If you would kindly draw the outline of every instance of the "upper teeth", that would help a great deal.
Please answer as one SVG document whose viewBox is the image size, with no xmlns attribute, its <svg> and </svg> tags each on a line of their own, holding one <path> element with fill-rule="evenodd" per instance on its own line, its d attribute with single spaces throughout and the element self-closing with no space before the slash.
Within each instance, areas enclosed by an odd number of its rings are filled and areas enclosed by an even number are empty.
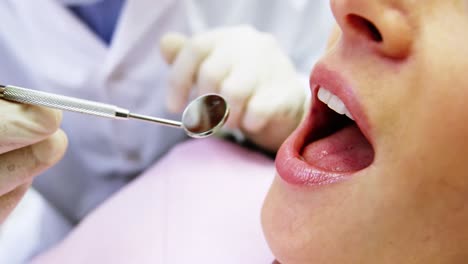
<svg viewBox="0 0 468 264">
<path fill-rule="evenodd" d="M 344 114 L 350 118 L 350 119 L 354 120 L 354 119 L 349 111 L 343 102 L 343 101 L 326 89 L 322 87 L 320 87 L 318 92 L 318 96 L 319 100 L 328 105 L 328 107 L 335 111 L 336 112 L 343 115 Z"/>
</svg>

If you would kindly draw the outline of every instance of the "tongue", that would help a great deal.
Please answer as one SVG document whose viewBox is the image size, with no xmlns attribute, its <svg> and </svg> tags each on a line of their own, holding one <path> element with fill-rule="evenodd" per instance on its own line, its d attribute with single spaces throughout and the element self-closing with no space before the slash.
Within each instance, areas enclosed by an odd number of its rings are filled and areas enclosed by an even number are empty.
<svg viewBox="0 0 468 264">
<path fill-rule="evenodd" d="M 311 143 L 305 146 L 302 156 L 307 163 L 311 164 L 320 169 L 332 172 L 354 172 L 365 168 L 370 165 L 373 160 L 374 154 L 374 150 L 362 133 L 358 127 L 354 124 L 346 127 L 335 133 L 327 137 Z"/>
</svg>

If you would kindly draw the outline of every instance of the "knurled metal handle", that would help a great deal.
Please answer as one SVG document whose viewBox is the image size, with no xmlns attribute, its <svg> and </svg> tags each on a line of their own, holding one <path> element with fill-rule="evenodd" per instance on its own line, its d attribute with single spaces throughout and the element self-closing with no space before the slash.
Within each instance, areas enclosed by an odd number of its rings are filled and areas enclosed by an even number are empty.
<svg viewBox="0 0 468 264">
<path fill-rule="evenodd" d="M 53 108 L 62 110 L 82 113 L 110 118 L 114 118 L 118 117 L 123 118 L 128 118 L 129 111 L 113 105 L 96 102 L 54 94 L 8 85 L 3 88 L 3 97 L 4 99 L 16 102 Z"/>
</svg>

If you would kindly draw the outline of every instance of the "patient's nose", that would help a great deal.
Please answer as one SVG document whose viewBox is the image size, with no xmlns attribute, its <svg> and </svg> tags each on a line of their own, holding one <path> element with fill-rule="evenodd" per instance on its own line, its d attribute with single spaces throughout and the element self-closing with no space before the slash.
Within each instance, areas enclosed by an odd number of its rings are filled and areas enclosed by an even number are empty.
<svg viewBox="0 0 468 264">
<path fill-rule="evenodd" d="M 334 15 L 343 33 L 343 41 L 358 48 L 367 48 L 383 56 L 398 59 L 403 59 L 409 55 L 412 45 L 412 31 L 408 20 L 407 13 L 396 5 L 395 1 L 385 0 L 332 0 L 331 4 Z"/>
</svg>

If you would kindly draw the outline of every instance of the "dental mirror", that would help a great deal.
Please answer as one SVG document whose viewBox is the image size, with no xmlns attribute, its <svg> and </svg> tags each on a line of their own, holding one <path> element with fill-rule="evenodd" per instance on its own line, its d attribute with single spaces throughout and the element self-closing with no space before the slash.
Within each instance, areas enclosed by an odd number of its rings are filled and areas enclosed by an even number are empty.
<svg viewBox="0 0 468 264">
<path fill-rule="evenodd" d="M 36 105 L 68 111 L 76 112 L 115 119 L 129 119 L 129 118 L 147 121 L 173 127 L 183 128 L 187 135 L 194 138 L 203 138 L 211 135 L 224 125 L 229 115 L 229 107 L 226 101 L 222 96 L 215 94 L 208 94 L 200 96 L 189 103 L 183 113 L 181 122 L 160 118 L 132 113 L 128 110 L 113 105 L 75 98 L 8 85 L 0 85 L 0 98 L 7 100 L 25 104 Z"/>
<path fill-rule="evenodd" d="M 207 137 L 217 131 L 226 121 L 229 115 L 229 108 L 227 103 L 224 98 L 216 94 L 208 94 L 199 97 L 192 101 L 185 109 L 182 116 L 182 125 L 187 134 L 192 137 L 199 138 Z"/>
<path fill-rule="evenodd" d="M 191 101 L 182 114 L 182 121 L 180 122 L 130 113 L 128 117 L 152 122 L 156 122 L 164 125 L 183 128 L 188 136 L 195 138 L 203 138 L 211 135 L 224 125 L 229 115 L 229 108 L 227 102 L 222 96 L 215 94 L 205 94 Z"/>
</svg>

